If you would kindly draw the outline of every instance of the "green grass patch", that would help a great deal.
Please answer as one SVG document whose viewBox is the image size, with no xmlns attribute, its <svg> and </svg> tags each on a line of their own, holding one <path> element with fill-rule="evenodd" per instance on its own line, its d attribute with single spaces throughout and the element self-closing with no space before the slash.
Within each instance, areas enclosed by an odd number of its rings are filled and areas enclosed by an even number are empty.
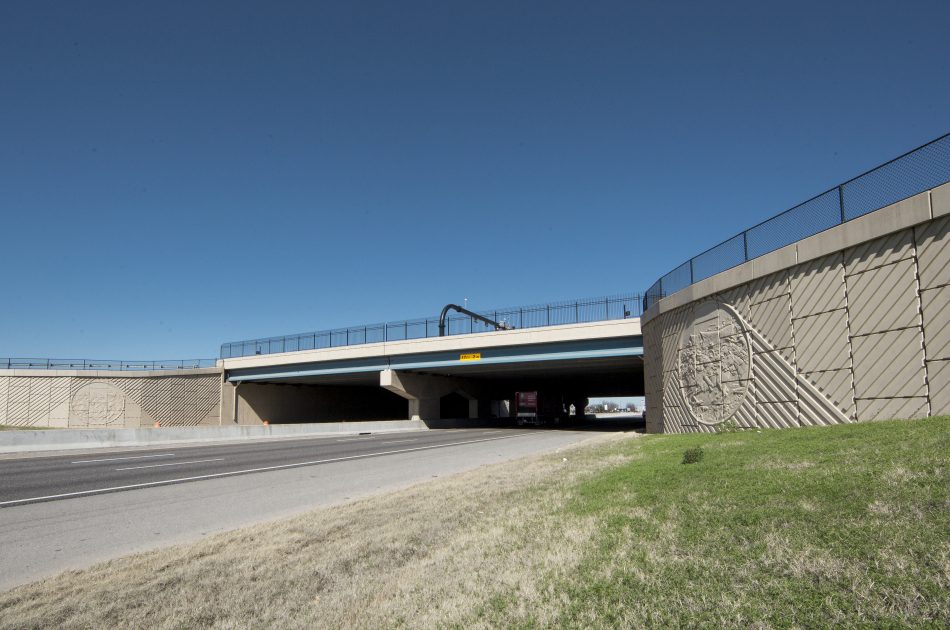
<svg viewBox="0 0 950 630">
<path fill-rule="evenodd" d="M 836 624 L 886 626 L 947 624 L 950 607 L 950 484 L 948 479 L 949 419 L 937 418 L 794 430 L 697 435 L 651 436 L 619 446 L 620 452 L 638 452 L 641 458 L 598 474 L 578 486 L 569 510 L 577 517 L 596 516 L 601 524 L 581 567 L 569 577 L 550 585 L 570 603 L 562 609 L 557 626 L 713 626 L 815 627 Z M 704 458 L 690 466 L 682 466 L 684 449 L 702 448 Z"/>
</svg>

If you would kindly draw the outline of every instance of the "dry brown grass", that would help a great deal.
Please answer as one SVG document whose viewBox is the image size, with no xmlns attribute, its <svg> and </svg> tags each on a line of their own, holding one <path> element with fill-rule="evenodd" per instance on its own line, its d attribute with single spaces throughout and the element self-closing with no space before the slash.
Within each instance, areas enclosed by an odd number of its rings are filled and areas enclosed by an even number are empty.
<svg viewBox="0 0 950 630">
<path fill-rule="evenodd" d="M 529 616 L 544 623 L 553 623 L 561 595 L 550 588 L 551 578 L 566 577 L 580 561 L 597 519 L 558 517 L 568 496 L 562 489 L 603 468 L 630 460 L 629 455 L 597 459 L 586 449 L 571 448 L 558 453 L 479 469 L 471 473 L 434 480 L 399 492 L 315 511 L 303 516 L 235 531 L 196 543 L 123 558 L 19 588 L 0 595 L 0 628 L 51 627 L 81 628 L 88 627 L 341 627 L 352 628 L 462 626 L 478 628 L 480 612 L 501 600 L 518 603 L 505 609 L 511 623 Z M 621 436 L 603 436 L 595 441 L 627 439 Z"/>
</svg>

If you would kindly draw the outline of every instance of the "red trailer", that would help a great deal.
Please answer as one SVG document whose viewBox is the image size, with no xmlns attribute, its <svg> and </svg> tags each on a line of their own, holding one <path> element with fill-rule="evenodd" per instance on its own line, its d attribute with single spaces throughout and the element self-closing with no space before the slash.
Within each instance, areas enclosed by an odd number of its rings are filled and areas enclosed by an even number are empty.
<svg viewBox="0 0 950 630">
<path fill-rule="evenodd" d="M 516 392 L 514 402 L 514 415 L 519 425 L 530 424 L 540 425 L 549 422 L 558 422 L 567 418 L 569 409 L 565 405 L 561 396 L 544 392 L 532 391 Z"/>
</svg>

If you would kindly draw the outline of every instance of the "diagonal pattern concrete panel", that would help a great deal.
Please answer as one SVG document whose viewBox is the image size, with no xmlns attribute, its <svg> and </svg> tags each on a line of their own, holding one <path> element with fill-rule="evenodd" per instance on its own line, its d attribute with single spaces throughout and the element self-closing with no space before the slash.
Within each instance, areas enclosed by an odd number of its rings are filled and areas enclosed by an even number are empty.
<svg viewBox="0 0 950 630">
<path fill-rule="evenodd" d="M 944 285 L 950 284 L 950 215 L 941 219 L 919 226 L 915 228 L 916 234 L 918 266 L 921 289 L 927 289 Z"/>
<path fill-rule="evenodd" d="M 783 349 L 793 347 L 790 310 L 790 301 L 787 293 L 763 302 L 753 303 L 751 307 L 751 315 L 750 322 L 754 328 L 766 338 L 772 348 Z M 791 357 L 790 352 L 785 355 Z"/>
<path fill-rule="evenodd" d="M 845 275 L 851 275 L 885 265 L 912 258 L 915 254 L 913 243 L 913 232 L 910 228 L 880 238 L 865 242 L 844 251 Z"/>
<path fill-rule="evenodd" d="M 769 402 L 759 401 L 757 405 L 758 415 L 760 422 L 764 422 L 766 427 L 773 428 L 791 428 L 800 426 L 797 402 Z"/>
<path fill-rule="evenodd" d="M 831 311 L 793 320 L 795 332 L 797 366 L 803 372 L 851 368 L 847 313 L 845 309 Z"/>
<path fill-rule="evenodd" d="M 761 370 L 762 374 L 773 379 L 783 379 L 786 383 L 794 382 L 797 399 L 796 405 L 798 412 L 795 426 L 848 423 L 851 419 L 811 383 L 797 373 L 793 365 L 784 358 L 780 352 L 775 352 L 766 338 L 752 328 L 754 361 L 767 361 L 771 364 L 768 370 Z M 764 403 L 758 406 L 760 421 L 769 426 L 789 421 L 789 407 L 779 407 L 774 405 L 788 405 L 792 403 L 772 403 L 772 408 Z M 755 385 L 756 392 L 760 392 L 760 382 L 757 378 Z"/>
<path fill-rule="evenodd" d="M 850 331 L 853 336 L 904 328 L 920 325 L 915 262 L 911 260 L 904 260 L 846 278 L 849 303 Z"/>
<path fill-rule="evenodd" d="M 8 392 L 10 377 L 0 376 L 0 424 L 8 424 L 7 419 Z"/>
<path fill-rule="evenodd" d="M 755 280 L 748 285 L 748 294 L 751 305 L 788 294 L 788 271 L 781 271 Z"/>
<path fill-rule="evenodd" d="M 873 398 L 926 396 L 923 366 L 922 336 L 919 327 L 886 332 L 853 338 L 852 345 L 854 358 L 855 394 L 856 398 Z"/>
<path fill-rule="evenodd" d="M 790 287 L 793 316 L 797 318 L 846 307 L 845 294 L 844 271 L 841 254 L 836 253 L 801 265 L 790 275 Z"/>
<path fill-rule="evenodd" d="M 926 355 L 928 360 L 950 359 L 950 285 L 923 291 L 921 297 L 923 320 L 924 340 L 926 345 Z"/>
<path fill-rule="evenodd" d="M 51 379 L 30 379 L 29 406 L 29 424 L 33 425 L 48 426 L 48 418 L 50 407 Z"/>
<path fill-rule="evenodd" d="M 790 365 L 784 362 L 775 350 L 755 354 L 753 364 L 753 373 L 755 384 L 756 401 L 763 403 L 782 402 L 795 402 L 798 398 L 794 372 Z"/>
<path fill-rule="evenodd" d="M 70 391 L 70 378 L 66 377 L 55 377 L 51 379 L 49 411 L 49 426 L 64 427 L 68 426 Z"/>
<path fill-rule="evenodd" d="M 927 361 L 927 372 L 931 395 L 931 413 L 934 415 L 945 415 L 950 414 L 950 360 L 941 360 L 939 361 Z"/>
<path fill-rule="evenodd" d="M 911 397 L 903 398 L 856 399 L 858 416 L 863 420 L 878 420 L 920 418 L 929 415 L 928 401 L 926 397 Z"/>
<path fill-rule="evenodd" d="M 25 379 L 13 378 L 10 382 L 8 388 L 7 424 L 14 425 L 29 425 L 29 409 L 30 387 L 29 381 Z"/>
<path fill-rule="evenodd" d="M 850 369 L 840 369 L 809 373 L 803 376 L 820 392 L 849 418 L 854 418 L 855 410 L 852 373 Z"/>
</svg>

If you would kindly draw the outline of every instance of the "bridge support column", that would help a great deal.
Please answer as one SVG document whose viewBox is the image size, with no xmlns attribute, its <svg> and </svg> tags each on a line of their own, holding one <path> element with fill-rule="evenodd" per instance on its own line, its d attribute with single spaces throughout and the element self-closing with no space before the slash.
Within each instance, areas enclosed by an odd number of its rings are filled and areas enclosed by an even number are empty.
<svg viewBox="0 0 950 630">
<path fill-rule="evenodd" d="M 408 399 L 408 414 L 410 420 L 419 420 L 423 421 L 436 420 L 440 419 L 440 398 L 426 398 L 422 399 Z"/>
<path fill-rule="evenodd" d="M 410 420 L 440 420 L 440 401 L 441 397 L 457 389 L 458 385 L 453 379 L 446 377 L 382 370 L 380 374 L 380 386 L 408 400 L 408 411 Z"/>
</svg>

